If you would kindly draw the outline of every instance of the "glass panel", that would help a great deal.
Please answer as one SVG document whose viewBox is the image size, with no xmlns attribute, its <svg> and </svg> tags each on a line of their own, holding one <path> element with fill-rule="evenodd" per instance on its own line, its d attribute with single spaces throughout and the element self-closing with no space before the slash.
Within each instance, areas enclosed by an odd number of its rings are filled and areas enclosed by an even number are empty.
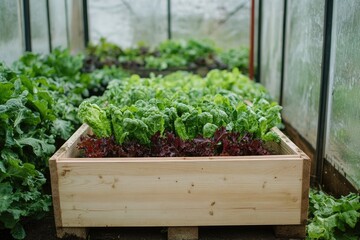
<svg viewBox="0 0 360 240">
<path fill-rule="evenodd" d="M 282 36 L 283 16 L 284 0 L 274 0 L 272 1 L 263 1 L 262 23 L 261 60 L 261 83 L 265 85 L 274 99 L 274 100 L 279 101 L 280 90 L 280 86 L 282 54 Z"/>
<path fill-rule="evenodd" d="M 32 47 L 32 51 L 40 53 L 48 53 L 50 49 L 49 46 L 48 24 L 46 4 L 46 0 L 31 0 L 30 3 L 30 17 L 31 31 Z"/>
<path fill-rule="evenodd" d="M 322 47 L 323 43 L 324 0 L 302 0 L 300 1 L 288 1 L 286 38 L 284 87 L 283 112 L 283 118 L 295 128 L 308 141 L 315 147 L 316 145 L 316 139 L 318 115 L 319 96 L 321 76 Z"/>
<path fill-rule="evenodd" d="M 60 47 L 67 48 L 68 44 L 67 35 L 67 26 L 65 2 L 64 0 L 50 0 L 49 2 L 50 18 L 51 36 L 52 48 Z"/>
<path fill-rule="evenodd" d="M 93 42 L 98 42 L 101 37 L 105 37 L 110 41 L 125 47 L 135 46 L 139 41 L 144 42 L 150 46 L 154 46 L 167 39 L 167 1 L 163 0 L 138 0 L 134 1 L 128 0 L 118 0 L 114 1 L 106 0 L 90 0 L 88 1 L 89 28 L 90 40 Z"/>
<path fill-rule="evenodd" d="M 255 79 L 257 76 L 256 70 L 257 68 L 257 63 L 258 57 L 257 59 L 258 49 L 258 38 L 259 40 L 258 32 L 259 14 L 259 0 L 255 0 L 254 2 L 255 6 L 255 11 L 254 28 L 254 71 Z M 250 18 L 249 22 L 251 22 L 251 16 L 251 14 L 249 18 Z M 249 39 L 250 37 L 250 31 L 249 33 Z M 251 27 L 250 24 L 249 26 Z M 249 47 L 250 49 L 250 44 Z M 250 50 L 249 53 L 250 55 Z M 251 8 L 251 5 L 250 6 Z"/>
<path fill-rule="evenodd" d="M 82 0 L 67 0 L 67 10 L 69 41 L 69 48 L 70 48 L 72 52 L 78 52 L 83 50 L 85 46 L 84 34 L 83 15 Z"/>
<path fill-rule="evenodd" d="M 22 28 L 21 6 L 19 1 L 9 0 L 0 0 L 0 21 L 1 25 L 0 30 L 0 61 L 4 61 L 5 63 L 10 64 L 15 60 L 22 54 L 24 50 Z"/>
<path fill-rule="evenodd" d="M 341 1 L 338 0 L 334 2 L 334 11 L 332 53 L 332 62 L 331 68 L 333 72 L 331 73 L 332 91 L 330 110 L 329 114 L 328 133 L 326 148 L 326 158 L 331 162 L 343 173 L 346 178 L 352 182 L 357 189 L 360 189 L 360 153 L 359 149 L 360 143 L 360 72 L 359 64 L 360 60 L 360 1 L 355 0 Z"/>
<path fill-rule="evenodd" d="M 235 48 L 241 45 L 249 46 L 250 10 L 251 4 L 250 0 L 229 0 L 225 1 L 211 0 L 174 0 L 171 5 L 172 23 L 172 37 L 179 39 L 186 39 L 191 38 L 198 39 L 202 39 L 206 38 L 211 39 L 216 42 L 216 44 L 223 48 Z"/>
</svg>

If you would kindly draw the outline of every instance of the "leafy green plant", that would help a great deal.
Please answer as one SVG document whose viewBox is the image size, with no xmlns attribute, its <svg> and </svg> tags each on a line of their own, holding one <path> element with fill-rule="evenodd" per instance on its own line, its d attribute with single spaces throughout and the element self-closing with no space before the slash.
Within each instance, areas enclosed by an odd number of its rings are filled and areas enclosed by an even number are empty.
<svg viewBox="0 0 360 240">
<path fill-rule="evenodd" d="M 113 43 L 107 42 L 103 37 L 98 45 L 90 44 L 87 50 L 87 55 L 84 61 L 85 63 L 83 70 L 88 72 L 108 66 L 122 67 L 126 69 L 133 69 L 140 68 L 162 70 L 174 68 L 180 68 L 195 69 L 201 67 L 205 67 L 211 69 L 216 68 L 225 69 L 240 68 L 244 73 L 247 69 L 248 61 L 248 52 L 247 48 L 233 49 L 226 51 L 221 51 L 216 47 L 214 43 L 208 40 L 204 40 L 200 41 L 192 39 L 186 40 L 167 40 L 162 42 L 154 48 L 147 47 L 143 44 L 139 44 L 138 47 L 123 49 Z"/>
<path fill-rule="evenodd" d="M 226 66 L 227 64 L 228 69 L 237 68 L 238 68 L 244 73 L 248 72 L 249 58 L 249 49 L 244 47 L 243 48 L 235 49 L 230 49 L 219 53 L 219 57 L 222 63 L 223 62 Z"/>
<path fill-rule="evenodd" d="M 321 191 L 310 190 L 310 209 L 309 207 L 310 214 L 309 218 L 310 218 L 307 228 L 307 239 L 340 240 L 338 239 L 358 240 L 360 236 L 360 198 L 359 194 L 352 193 L 346 196 L 339 197 L 338 199 Z"/>
<path fill-rule="evenodd" d="M 46 180 L 43 175 L 38 169 L 43 171 L 46 167 L 48 158 L 55 150 L 55 136 L 62 134 L 56 130 L 59 124 L 56 118 L 53 99 L 47 88 L 49 84 L 45 78 L 34 79 L 24 75 L 18 74 L 10 69 L 0 64 L 0 91 L 2 94 L 0 100 L 0 217 L 0 228 L 9 228 L 14 238 L 21 239 L 25 237 L 25 233 L 22 227 L 21 222 L 22 218 L 27 217 L 38 217 L 45 211 L 49 211 L 50 197 L 42 193 L 42 186 Z"/>
<path fill-rule="evenodd" d="M 21 223 L 22 218 L 26 217 L 27 218 L 39 219 L 43 216 L 44 212 L 48 211 L 51 204 L 51 196 L 43 194 L 42 187 L 46 180 L 42 173 L 36 170 L 34 165 L 30 163 L 23 163 L 19 158 L 17 154 L 8 149 L 4 149 L 1 151 L 0 162 L 0 228 L 6 228 L 11 229 L 12 236 L 16 239 L 21 239 L 25 238 L 25 231 Z"/>
<path fill-rule="evenodd" d="M 114 136 L 118 144 L 135 140 L 142 144 L 150 144 L 151 137 L 158 132 L 162 134 L 166 131 L 174 133 L 183 140 L 190 140 L 200 135 L 210 138 L 218 128 L 224 127 L 231 132 L 236 132 L 242 135 L 249 133 L 255 137 L 267 141 L 278 140 L 278 136 L 269 130 L 281 122 L 280 113 L 281 107 L 270 101 L 266 91 L 262 86 L 253 82 L 236 69 L 232 72 L 213 70 L 204 78 L 190 74 L 177 73 L 164 77 L 154 77 L 147 79 L 142 79 L 135 75 L 128 79 L 118 82 L 110 83 L 109 89 L 105 93 L 103 97 L 89 101 L 84 101 L 79 108 L 79 117 L 85 122 L 91 126 L 95 134 L 99 137 L 105 137 Z M 253 102 L 252 106 L 245 104 L 245 99 Z"/>
<path fill-rule="evenodd" d="M 13 68 L 7 67 L 0 63 L 0 191 L 0 228 L 9 228 L 14 238 L 21 239 L 25 237 L 25 233 L 21 225 L 24 219 L 42 216 L 44 212 L 48 210 L 51 201 L 48 195 L 43 194 L 42 188 L 46 180 L 43 174 L 47 172 L 47 162 L 49 158 L 62 143 L 71 136 L 74 131 L 80 124 L 77 114 L 79 104 L 91 94 L 100 94 L 112 79 L 121 79 L 124 75 L 123 71 L 113 68 L 105 68 L 89 73 L 81 73 L 84 55 L 71 55 L 68 50 L 55 49 L 51 54 L 43 55 L 28 53 L 15 62 Z"/>
</svg>

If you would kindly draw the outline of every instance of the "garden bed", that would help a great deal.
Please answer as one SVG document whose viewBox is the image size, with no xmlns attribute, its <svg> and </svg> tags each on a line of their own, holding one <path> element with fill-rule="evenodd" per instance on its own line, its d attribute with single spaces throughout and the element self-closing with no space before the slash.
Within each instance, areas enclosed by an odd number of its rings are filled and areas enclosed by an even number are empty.
<svg viewBox="0 0 360 240">
<path fill-rule="evenodd" d="M 215 68 L 202 66 L 204 67 L 176 67 L 168 68 L 163 70 L 155 69 L 150 69 L 142 67 L 126 68 L 123 69 L 131 74 L 136 74 L 143 78 L 148 78 L 152 73 L 156 76 L 160 75 L 165 76 L 172 73 L 179 71 L 184 71 L 193 73 L 198 75 L 204 77 L 208 74 L 208 72 L 214 69 L 218 69 L 223 70 L 226 68 L 221 68 L 217 67 Z"/>
<path fill-rule="evenodd" d="M 68 234 L 74 234 L 80 237 L 85 237 L 87 227 L 155 226 L 177 227 L 182 226 L 257 225 L 278 225 L 275 229 L 279 234 L 296 237 L 305 237 L 305 226 L 307 218 L 310 165 L 310 159 L 276 128 L 272 129 L 282 138 L 280 144 L 272 143 L 267 146 L 275 154 L 264 156 L 226 156 L 204 157 L 154 158 L 80 158 L 77 146 L 81 136 L 91 133 L 91 129 L 85 123 L 74 134 L 50 159 L 50 166 L 56 227 L 58 238 Z"/>
</svg>

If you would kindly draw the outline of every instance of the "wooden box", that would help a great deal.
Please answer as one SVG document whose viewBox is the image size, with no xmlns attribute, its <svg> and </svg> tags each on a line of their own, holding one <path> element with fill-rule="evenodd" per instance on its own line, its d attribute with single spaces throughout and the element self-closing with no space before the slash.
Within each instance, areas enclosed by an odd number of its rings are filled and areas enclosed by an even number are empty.
<svg viewBox="0 0 360 240">
<path fill-rule="evenodd" d="M 262 156 L 232 156 L 161 158 L 79 158 L 77 147 L 81 135 L 91 133 L 89 127 L 84 124 L 74 134 L 50 159 L 50 167 L 54 209 L 58 238 L 70 233 L 83 237 L 88 227 L 156 226 L 175 227 L 238 225 L 276 225 L 275 230 L 280 235 L 299 237 L 304 237 L 307 218 L 310 165 L 310 159 L 284 135 L 277 129 L 272 129 L 281 136 L 281 143 L 268 146 L 278 155 Z"/>
</svg>

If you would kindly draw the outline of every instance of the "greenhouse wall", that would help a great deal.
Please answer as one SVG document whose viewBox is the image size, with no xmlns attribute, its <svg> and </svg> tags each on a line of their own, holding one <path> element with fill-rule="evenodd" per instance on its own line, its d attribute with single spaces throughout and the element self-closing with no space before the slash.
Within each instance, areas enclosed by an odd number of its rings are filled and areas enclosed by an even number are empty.
<svg viewBox="0 0 360 240">
<path fill-rule="evenodd" d="M 360 70 L 359 66 L 360 60 L 360 14 L 360 2 L 355 0 L 342 1 L 338 0 L 334 2 L 332 42 L 332 49 L 331 54 L 332 56 L 330 80 L 331 85 L 329 98 L 330 102 L 328 122 L 328 131 L 326 145 L 326 158 L 360 190 L 360 154 L 359 150 L 360 142 L 360 126 L 359 122 L 360 118 Z"/>
<path fill-rule="evenodd" d="M 319 99 L 323 38 L 324 0 L 304 0 L 300 1 L 288 1 L 287 16 L 286 42 L 285 59 L 284 85 L 283 100 L 283 118 L 299 131 L 310 144 L 315 147 L 316 143 L 316 139 Z"/>
<path fill-rule="evenodd" d="M 195 1 L 191 0 L 176 0 L 171 2 L 171 13 L 172 19 L 171 26 L 173 38 L 178 39 L 201 39 L 205 38 L 213 40 L 220 48 L 235 48 L 242 45 L 247 46 L 249 45 L 250 12 L 250 0 L 230 0 L 226 1 L 208 0 Z"/>
<path fill-rule="evenodd" d="M 83 9 L 82 3 L 83 4 L 82 0 L 67 0 L 67 22 L 68 28 L 69 48 L 74 52 L 78 52 L 84 50 L 85 47 L 84 34 Z"/>
<path fill-rule="evenodd" d="M 50 47 L 49 42 L 50 44 L 49 34 L 47 13 L 46 0 L 31 0 L 30 3 L 30 15 L 31 33 L 32 49 L 34 52 L 43 53 L 49 53 L 50 51 Z"/>
<path fill-rule="evenodd" d="M 66 5 L 66 1 L 62 0 L 50 0 L 49 3 L 50 22 L 51 36 L 51 40 L 52 48 L 61 47 L 65 48 L 69 46 L 68 41 L 69 41 L 67 32 L 68 30 L 67 25 L 68 19 L 64 16 L 67 16 Z"/>
<path fill-rule="evenodd" d="M 360 70 L 358 66 L 360 59 L 360 35 L 358 30 L 360 26 L 360 1 L 353 0 L 345 1 L 335 0 L 333 7 L 329 10 L 332 14 L 332 26 L 325 37 L 324 23 L 328 20 L 324 10 L 329 9 L 324 0 L 305 0 L 303 1 L 287 1 L 285 29 L 285 33 L 281 33 L 282 15 L 281 10 L 285 1 L 262 1 L 263 6 L 261 26 L 262 32 L 260 42 L 261 46 L 260 63 L 261 82 L 267 87 L 275 100 L 282 101 L 283 109 L 282 115 L 287 127 L 296 130 L 295 138 L 304 146 L 308 148 L 308 153 L 313 156 L 313 175 L 317 171 L 317 179 L 321 181 L 322 176 L 326 177 L 326 184 L 335 186 L 326 186 L 329 191 L 346 193 L 341 188 L 349 189 L 353 187 L 359 191 L 360 187 L 360 156 L 358 148 L 360 144 L 360 127 L 359 123 L 360 115 L 360 103 L 359 99 L 360 85 Z M 331 179 L 338 175 L 331 169 L 331 176 L 323 170 L 329 170 L 329 166 L 342 175 L 337 180 Z M 324 63 L 324 57 L 327 53 L 330 57 L 330 64 Z M 331 39 L 331 44 L 327 48 L 323 39 Z M 319 123 L 319 118 L 324 113 L 326 121 Z M 284 72 L 281 72 L 280 64 L 284 64 Z M 329 89 L 324 88 L 324 84 L 329 84 Z M 285 45 L 280 41 L 285 37 Z M 320 100 L 324 94 L 326 101 Z M 324 159 L 326 164 L 324 169 L 322 163 Z M 284 56 L 282 57 L 282 47 L 284 47 Z M 323 128 L 324 134 L 321 134 Z"/>
<path fill-rule="evenodd" d="M 136 46 L 139 42 L 143 42 L 151 46 L 154 46 L 167 39 L 167 0 L 161 0 L 150 1 L 142 0 L 133 1 L 117 0 L 113 1 L 93 0 L 88 1 L 90 32 L 90 40 L 93 42 L 99 42 L 100 38 L 104 37 L 109 41 L 124 47 L 129 47 Z"/>
<path fill-rule="evenodd" d="M 283 18 L 284 0 L 275 0 L 271 1 L 263 1 L 262 12 L 262 28 L 261 45 L 261 74 L 260 78 L 262 83 L 267 88 L 274 99 L 279 102 L 280 100 L 280 86 L 281 74 L 282 52 L 282 39 L 283 33 L 282 29 L 283 23 Z"/>
<path fill-rule="evenodd" d="M 85 46 L 84 25 L 84 9 L 82 0 L 53 0 L 49 1 L 45 0 L 31 0 L 27 1 L 15 0 L 2 0 L 0 3 L 0 19 L 2 26 L 0 29 L 0 60 L 9 65 L 15 60 L 19 58 L 25 51 L 31 51 L 37 53 L 48 53 L 53 49 L 57 47 L 68 48 L 73 52 L 78 52 L 84 50 Z"/>
<path fill-rule="evenodd" d="M 24 50 L 23 35 L 23 22 L 22 5 L 20 0 L 0 0 L 0 20 L 1 24 L 0 31 L 0 59 L 6 63 L 9 64 L 21 56 Z"/>
<path fill-rule="evenodd" d="M 176 39 L 209 39 L 214 41 L 222 48 L 230 48 L 249 45 L 250 9 L 250 0 L 230 0 L 226 1 L 208 0 L 195 1 L 189 0 L 184 0 L 168 1 L 164 0 L 148 1 L 143 0 L 139 1 L 131 1 L 121 0 L 111 1 L 89 0 L 90 40 L 96 43 L 102 37 L 123 47 L 131 47 L 136 46 L 139 42 L 143 42 L 151 46 L 155 46 L 170 37 Z M 170 14 L 170 22 L 168 22 L 168 14 Z"/>
</svg>

